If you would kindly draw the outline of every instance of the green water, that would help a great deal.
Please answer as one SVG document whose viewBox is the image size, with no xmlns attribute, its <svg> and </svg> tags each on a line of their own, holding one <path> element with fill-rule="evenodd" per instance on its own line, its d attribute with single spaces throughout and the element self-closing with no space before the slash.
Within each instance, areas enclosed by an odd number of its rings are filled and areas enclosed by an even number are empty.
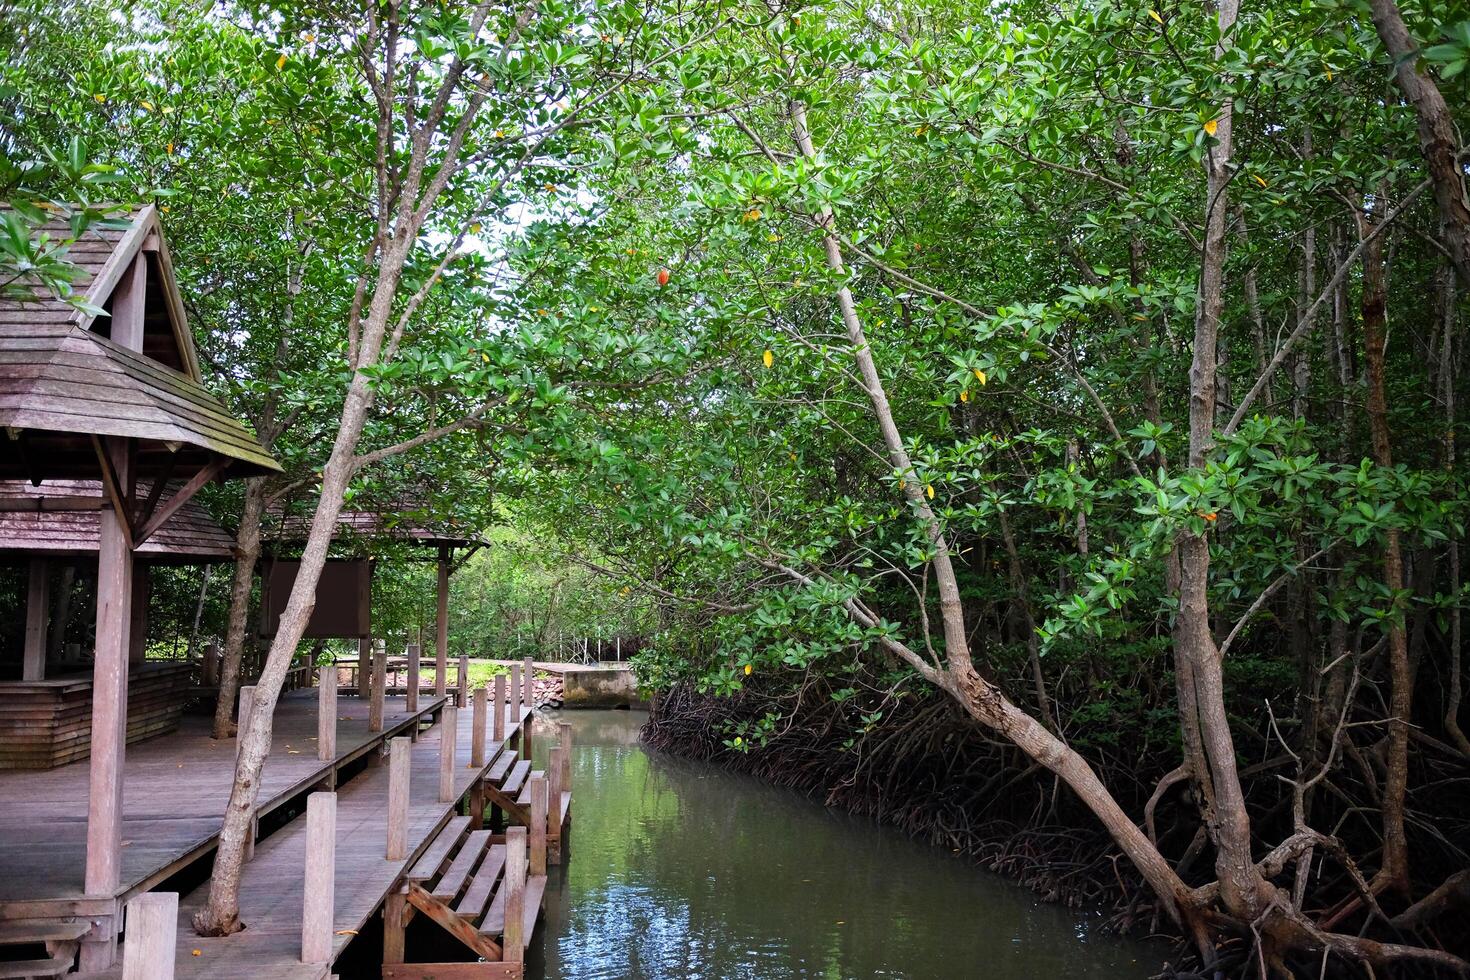
<svg viewBox="0 0 1470 980">
<path fill-rule="evenodd" d="M 1157 970 L 1159 949 L 1102 935 L 1092 919 L 1038 901 L 1033 895 L 940 850 L 918 844 L 890 829 L 830 811 L 811 800 L 717 768 L 646 751 L 639 743 L 640 712 L 567 712 L 559 716 L 574 727 L 573 787 L 576 799 L 570 861 L 548 889 L 545 925 L 529 953 L 529 976 L 553 980 L 657 980 L 814 977 L 827 978 L 1143 978 Z M 548 738 L 540 738 L 536 754 L 542 758 Z"/>
</svg>

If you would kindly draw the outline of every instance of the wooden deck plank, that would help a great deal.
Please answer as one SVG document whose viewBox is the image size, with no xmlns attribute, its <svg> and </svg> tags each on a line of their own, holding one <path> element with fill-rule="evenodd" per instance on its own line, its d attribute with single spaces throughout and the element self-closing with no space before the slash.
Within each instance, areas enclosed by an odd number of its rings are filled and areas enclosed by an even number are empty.
<svg viewBox="0 0 1470 980">
<path fill-rule="evenodd" d="M 526 883 L 524 914 L 524 935 L 528 938 L 532 935 L 547 883 L 547 877 L 542 875 L 527 876 Z M 492 937 L 498 937 L 503 934 L 505 921 L 505 892 L 499 888 L 479 928 L 480 933 Z"/>
<path fill-rule="evenodd" d="M 506 848 L 504 844 L 497 844 L 490 847 L 488 854 L 475 874 L 459 903 L 453 908 L 456 913 L 472 920 L 478 920 L 484 911 L 503 870 L 506 858 Z"/>
<path fill-rule="evenodd" d="M 501 788 L 502 792 L 507 796 L 514 798 L 524 785 L 531 773 L 532 767 L 530 760 L 523 760 L 515 765 L 506 781 Z"/>
</svg>

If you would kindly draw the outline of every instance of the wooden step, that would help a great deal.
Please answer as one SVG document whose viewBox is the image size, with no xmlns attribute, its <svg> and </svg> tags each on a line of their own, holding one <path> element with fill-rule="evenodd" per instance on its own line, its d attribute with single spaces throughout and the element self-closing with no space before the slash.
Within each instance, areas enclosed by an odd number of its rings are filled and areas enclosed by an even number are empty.
<svg viewBox="0 0 1470 980">
<path fill-rule="evenodd" d="M 457 844 L 468 830 L 471 820 L 467 815 L 452 818 L 405 877 L 409 881 L 421 883 L 429 880 L 437 876 Z"/>
<path fill-rule="evenodd" d="M 474 921 L 482 916 L 503 870 L 506 858 L 506 848 L 504 844 L 496 844 L 491 847 L 454 911 L 458 914 Z"/>
<path fill-rule="evenodd" d="M 515 764 L 505 782 L 501 787 L 502 792 L 507 796 L 514 798 L 523 786 L 531 773 L 532 763 L 528 760 L 524 760 Z"/>
<path fill-rule="evenodd" d="M 433 898 L 446 904 L 451 904 L 463 889 L 465 884 L 490 842 L 493 832 L 485 830 L 470 833 L 449 868 L 429 891 Z"/>
<path fill-rule="evenodd" d="M 547 876 L 536 875 L 527 877 L 524 899 L 523 937 L 529 942 L 540 913 L 542 901 L 547 884 Z M 480 933 L 485 936 L 498 937 L 504 933 L 505 913 L 505 889 L 499 888 L 479 928 Z"/>
<path fill-rule="evenodd" d="M 511 749 L 502 752 L 493 764 L 487 774 L 489 780 L 497 784 L 501 783 L 517 760 L 517 753 Z"/>
<path fill-rule="evenodd" d="M 530 807 L 530 781 L 537 777 L 545 778 L 545 771 L 533 770 L 529 774 L 526 783 L 522 787 L 516 799 L 517 804 L 527 807 Z"/>
<path fill-rule="evenodd" d="M 55 977 L 71 972 L 74 956 L 55 956 L 44 959 L 17 961 L 0 961 L 0 978 Z"/>
<path fill-rule="evenodd" d="M 0 922 L 0 946 L 55 941 L 72 941 L 79 940 L 90 931 L 90 925 L 85 922 L 50 920 Z"/>
</svg>

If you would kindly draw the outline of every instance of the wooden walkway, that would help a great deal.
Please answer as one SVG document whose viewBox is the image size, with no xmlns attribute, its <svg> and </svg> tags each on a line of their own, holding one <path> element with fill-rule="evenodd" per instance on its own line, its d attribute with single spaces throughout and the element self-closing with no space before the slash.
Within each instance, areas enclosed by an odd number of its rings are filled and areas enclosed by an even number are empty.
<svg viewBox="0 0 1470 980">
<path fill-rule="evenodd" d="M 178 732 L 128 747 L 124 775 L 124 807 L 121 899 L 146 891 L 214 848 L 232 783 L 235 742 L 210 739 L 208 718 L 187 716 Z M 39 915 L 87 907 L 83 887 L 88 803 L 88 764 L 86 760 L 48 771 L 0 771 L 0 920 L 23 913 Z M 385 704 L 383 732 L 368 732 L 368 705 L 355 699 L 340 698 L 336 760 L 318 761 L 316 743 L 317 691 L 304 690 L 283 695 L 276 712 L 272 750 L 264 769 L 260 808 L 263 815 L 334 775 L 338 769 L 374 750 L 387 738 L 406 733 L 440 709 L 444 699 L 427 697 L 414 717 L 406 713 L 404 698 L 389 698 Z"/>
<path fill-rule="evenodd" d="M 387 764 L 368 769 L 337 788 L 334 958 L 382 905 L 389 891 L 449 822 L 463 796 L 499 759 L 520 727 L 507 717 L 506 742 L 487 744 L 485 766 L 471 767 L 473 712 L 458 711 L 454 802 L 438 803 L 441 724 L 429 729 L 411 748 L 409 851 L 405 861 L 384 859 L 389 772 Z M 301 964 L 306 820 L 296 820 L 258 844 L 242 878 L 240 915 L 248 928 L 228 938 L 196 937 L 188 921 L 207 898 L 207 884 L 180 899 L 175 962 L 176 979 L 250 977 L 254 980 L 320 980 L 330 975 L 328 964 Z M 107 972 L 83 976 L 112 979 L 121 977 L 121 966 Z M 340 699 L 344 714 L 357 699 Z M 526 707 L 521 718 L 529 719 L 531 712 Z"/>
</svg>

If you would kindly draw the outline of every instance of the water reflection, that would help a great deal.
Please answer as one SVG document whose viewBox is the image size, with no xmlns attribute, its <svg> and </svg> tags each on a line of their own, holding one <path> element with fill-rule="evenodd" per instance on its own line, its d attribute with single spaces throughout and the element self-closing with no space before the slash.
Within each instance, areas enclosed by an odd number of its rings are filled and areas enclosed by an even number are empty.
<svg viewBox="0 0 1470 980">
<path fill-rule="evenodd" d="M 562 717 L 574 725 L 575 830 L 564 882 L 550 883 L 545 934 L 533 947 L 529 975 L 550 980 L 658 980 L 810 977 L 1017 978 L 1143 978 L 1159 960 L 1156 950 L 1096 934 L 1086 921 L 949 856 L 879 827 L 825 809 L 806 799 L 712 767 L 645 752 L 636 739 L 643 714 L 626 712 L 566 712 Z"/>
</svg>

